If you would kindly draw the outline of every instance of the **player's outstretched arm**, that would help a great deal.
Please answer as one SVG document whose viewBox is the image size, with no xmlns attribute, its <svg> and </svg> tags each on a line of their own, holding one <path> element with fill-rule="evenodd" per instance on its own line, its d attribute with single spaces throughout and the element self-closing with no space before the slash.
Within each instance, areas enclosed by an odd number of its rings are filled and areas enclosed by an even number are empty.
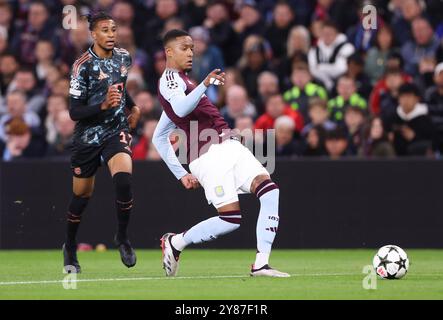
<svg viewBox="0 0 443 320">
<path fill-rule="evenodd" d="M 169 94 L 163 96 L 169 96 L 169 101 L 175 114 L 180 117 L 184 117 L 191 113 L 196 107 L 201 99 L 207 88 L 211 85 L 224 85 L 225 78 L 224 80 L 225 73 L 218 69 L 216 69 L 211 72 L 208 75 L 203 82 L 202 82 L 190 93 L 186 95 L 182 88 L 179 87 L 178 84 L 172 82 L 176 79 L 172 80 L 171 84 L 167 83 L 167 87 L 172 87 L 175 89 L 169 89 Z"/>
<path fill-rule="evenodd" d="M 165 112 L 163 112 L 158 123 L 156 128 L 154 132 L 152 141 L 161 157 L 167 165 L 170 170 L 175 176 L 179 181 L 185 176 L 189 174 L 183 167 L 180 163 L 170 142 L 169 137 L 172 131 L 176 128 L 174 123 L 169 119 Z"/>
</svg>

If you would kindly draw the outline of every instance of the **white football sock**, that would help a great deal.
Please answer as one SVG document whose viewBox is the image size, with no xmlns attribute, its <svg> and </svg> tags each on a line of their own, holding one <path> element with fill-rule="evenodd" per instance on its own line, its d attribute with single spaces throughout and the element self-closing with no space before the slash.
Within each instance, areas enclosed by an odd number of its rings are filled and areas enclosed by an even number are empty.
<svg viewBox="0 0 443 320">
<path fill-rule="evenodd" d="M 240 222 L 241 216 L 239 211 L 235 215 L 223 216 L 218 216 L 210 218 L 201 222 L 194 226 L 190 229 L 185 232 L 183 236 L 183 242 L 177 241 L 177 245 L 183 248 L 191 243 L 194 244 L 210 241 L 217 239 L 218 237 L 236 230 L 240 227 Z M 180 250 L 177 246 L 176 250 Z M 177 240 L 179 239 L 177 236 Z M 173 242 L 174 248 L 175 246 Z"/>
<path fill-rule="evenodd" d="M 269 256 L 272 249 L 272 245 L 275 238 L 279 223 L 278 207 L 279 205 L 279 189 L 275 188 L 268 191 L 264 190 L 267 187 L 264 187 L 262 193 L 258 192 L 259 199 L 261 205 L 256 228 L 257 242 L 257 250 L 258 252 L 256 257 L 255 268 L 257 269 L 262 267 L 269 262 Z"/>
</svg>

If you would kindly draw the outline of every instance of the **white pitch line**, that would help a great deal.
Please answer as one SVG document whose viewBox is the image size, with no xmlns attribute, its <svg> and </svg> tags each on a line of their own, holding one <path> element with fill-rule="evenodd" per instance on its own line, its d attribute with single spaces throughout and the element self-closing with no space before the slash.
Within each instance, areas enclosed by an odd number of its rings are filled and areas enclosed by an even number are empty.
<svg viewBox="0 0 443 320">
<path fill-rule="evenodd" d="M 244 278 L 252 278 L 248 275 L 227 275 L 223 276 L 204 276 L 182 277 L 147 277 L 125 278 L 114 278 L 80 279 L 58 280 L 27 281 L 0 282 L 0 286 L 28 285 L 37 284 L 57 284 L 67 282 L 73 283 L 76 282 L 103 282 L 126 281 L 141 281 L 164 280 L 184 280 L 215 279 Z M 292 277 L 300 277 L 323 276 L 329 277 L 338 276 L 353 276 L 357 274 L 341 273 L 336 274 L 291 274 Z"/>
</svg>

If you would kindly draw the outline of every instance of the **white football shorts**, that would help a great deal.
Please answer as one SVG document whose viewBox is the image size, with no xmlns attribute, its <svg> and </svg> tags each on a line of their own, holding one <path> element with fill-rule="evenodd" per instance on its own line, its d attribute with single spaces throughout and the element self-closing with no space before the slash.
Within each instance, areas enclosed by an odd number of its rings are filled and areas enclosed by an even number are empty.
<svg viewBox="0 0 443 320">
<path fill-rule="evenodd" d="M 233 139 L 228 139 L 219 144 L 211 145 L 207 152 L 190 163 L 189 167 L 191 172 L 198 180 L 204 189 L 209 204 L 213 204 L 217 209 L 230 203 L 237 202 L 239 193 L 251 193 L 250 188 L 253 180 L 259 175 L 269 175 L 268 171 L 262 165 L 249 150 L 238 141 Z"/>
</svg>

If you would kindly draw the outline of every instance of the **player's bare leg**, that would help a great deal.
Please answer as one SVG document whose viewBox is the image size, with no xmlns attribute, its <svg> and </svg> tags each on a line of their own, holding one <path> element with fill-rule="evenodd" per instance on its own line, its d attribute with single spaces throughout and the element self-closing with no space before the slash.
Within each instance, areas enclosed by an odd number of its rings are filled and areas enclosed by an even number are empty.
<svg viewBox="0 0 443 320">
<path fill-rule="evenodd" d="M 257 251 L 255 263 L 252 265 L 251 272 L 251 276 L 287 277 L 289 277 L 289 274 L 273 269 L 269 266 L 269 258 L 276 233 L 278 229 L 279 219 L 278 211 L 279 197 L 279 188 L 271 179 L 269 175 L 264 174 L 256 176 L 251 185 L 251 192 L 255 194 L 260 201 L 260 210 L 258 218 L 256 231 L 257 237 Z"/>
<path fill-rule="evenodd" d="M 136 255 L 129 241 L 127 233 L 127 229 L 133 204 L 133 198 L 131 186 L 132 170 L 132 160 L 129 154 L 121 152 L 112 157 L 108 162 L 108 166 L 114 183 L 116 195 L 116 204 L 118 224 L 118 229 L 114 239 L 115 243 L 118 247 L 123 264 L 129 268 L 134 266 L 136 263 Z"/>
<path fill-rule="evenodd" d="M 180 254 L 184 248 L 190 244 L 195 244 L 214 240 L 221 236 L 236 230 L 240 227 L 241 217 L 239 201 L 237 201 L 223 206 L 217 209 L 219 215 L 208 219 L 201 222 L 184 232 L 179 234 L 168 233 L 164 235 L 161 240 L 161 244 L 163 255 L 163 267 L 165 270 L 167 276 L 174 276 L 178 273 L 179 259 Z"/>
<path fill-rule="evenodd" d="M 76 237 L 81 220 L 82 215 L 92 195 L 94 188 L 95 176 L 87 178 L 83 178 L 73 177 L 73 196 L 70 203 L 67 216 L 67 232 L 66 241 L 63 246 L 64 264 L 66 272 L 71 273 L 81 273 L 81 268 L 78 261 L 76 252 L 77 246 Z"/>
</svg>

